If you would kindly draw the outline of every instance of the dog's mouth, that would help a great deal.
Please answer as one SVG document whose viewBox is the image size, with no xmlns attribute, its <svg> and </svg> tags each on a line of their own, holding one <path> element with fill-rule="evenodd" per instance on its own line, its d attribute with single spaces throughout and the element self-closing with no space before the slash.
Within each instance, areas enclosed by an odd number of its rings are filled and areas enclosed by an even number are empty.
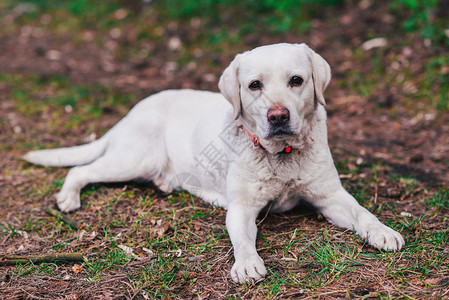
<svg viewBox="0 0 449 300">
<path fill-rule="evenodd" d="M 295 135 L 295 134 L 288 125 L 284 125 L 284 126 L 275 127 L 271 127 L 268 133 L 267 138 L 272 138 L 278 140 L 284 139 L 291 136 Z"/>
</svg>

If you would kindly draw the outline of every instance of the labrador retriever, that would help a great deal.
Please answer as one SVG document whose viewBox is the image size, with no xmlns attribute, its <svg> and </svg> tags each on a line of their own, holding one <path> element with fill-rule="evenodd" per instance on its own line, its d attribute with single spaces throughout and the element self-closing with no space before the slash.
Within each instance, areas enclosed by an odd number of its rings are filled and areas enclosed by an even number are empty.
<svg viewBox="0 0 449 300">
<path fill-rule="evenodd" d="M 342 186 L 328 146 L 324 92 L 331 78 L 330 67 L 324 59 L 304 44 L 288 44 L 284 43 L 259 47 L 237 55 L 223 73 L 219 81 L 220 94 L 205 91 L 183 90 L 165 91 L 142 100 L 129 113 L 101 138 L 89 144 L 66 148 L 28 152 L 23 158 L 29 162 L 46 166 L 76 166 L 69 171 L 62 189 L 55 197 L 61 211 L 72 211 L 80 208 L 80 191 L 86 184 L 97 182 L 119 182 L 137 179 L 151 180 L 163 191 L 168 193 L 180 187 L 210 203 L 227 209 L 226 225 L 234 250 L 235 262 L 231 270 L 231 278 L 238 283 L 260 281 L 267 273 L 263 260 L 256 251 L 256 217 L 269 204 L 272 212 L 282 212 L 292 209 L 302 199 L 310 203 L 332 224 L 353 230 L 371 245 L 380 249 L 395 251 L 403 247 L 404 241 L 399 233 L 384 225 L 372 214 L 360 205 Z M 199 184 L 186 184 L 187 180 L 175 180 L 179 174 L 189 174 L 189 178 L 196 178 Z"/>
</svg>

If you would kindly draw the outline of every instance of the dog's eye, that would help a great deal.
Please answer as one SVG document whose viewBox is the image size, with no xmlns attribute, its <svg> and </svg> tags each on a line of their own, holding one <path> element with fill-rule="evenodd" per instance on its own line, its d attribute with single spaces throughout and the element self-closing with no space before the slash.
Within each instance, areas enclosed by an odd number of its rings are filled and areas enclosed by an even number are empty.
<svg viewBox="0 0 449 300">
<path fill-rule="evenodd" d="M 289 82 L 289 84 L 292 88 L 293 87 L 301 86 L 303 82 L 303 79 L 301 77 L 297 76 L 292 76 Z"/>
<path fill-rule="evenodd" d="M 262 87 L 262 82 L 258 80 L 254 80 L 256 81 L 251 82 L 249 86 L 249 89 L 254 90 L 260 90 Z"/>
</svg>

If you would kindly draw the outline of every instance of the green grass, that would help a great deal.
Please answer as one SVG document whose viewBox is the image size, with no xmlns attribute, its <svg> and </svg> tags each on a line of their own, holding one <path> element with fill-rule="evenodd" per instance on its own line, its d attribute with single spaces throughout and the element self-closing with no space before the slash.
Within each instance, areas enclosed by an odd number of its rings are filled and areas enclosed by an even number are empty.
<svg viewBox="0 0 449 300">
<path fill-rule="evenodd" d="M 399 44 L 400 48 L 394 49 L 389 48 L 387 52 L 381 49 L 375 51 L 374 54 L 370 53 L 366 53 L 357 48 L 354 52 L 354 58 L 358 59 L 363 67 L 363 71 L 355 68 L 347 72 L 345 80 L 341 80 L 336 83 L 340 86 L 356 95 L 360 95 L 369 101 L 374 101 L 381 97 L 391 93 L 395 99 L 393 106 L 399 102 L 405 104 L 409 110 L 415 110 L 419 109 L 427 111 L 431 107 L 440 113 L 446 113 L 449 109 L 449 73 L 447 69 L 449 58 L 448 54 L 440 54 L 426 61 L 424 70 L 414 71 L 408 66 L 403 66 L 398 69 L 385 68 L 390 64 L 385 62 L 392 59 L 388 52 L 400 52 L 403 46 Z M 401 93 L 392 93 L 390 87 L 393 86 L 399 86 Z M 393 118 L 395 115 L 394 106 L 389 112 Z"/>
<path fill-rule="evenodd" d="M 153 297 L 166 297 L 181 296 L 185 288 L 197 289 L 198 296 L 206 292 L 200 288 L 213 278 L 210 274 L 219 274 L 226 279 L 233 262 L 230 241 L 224 225 L 224 211 L 207 205 L 183 192 L 162 199 L 137 186 L 115 187 L 93 185 L 83 191 L 83 210 L 72 215 L 76 220 L 89 220 L 91 227 L 84 228 L 84 237 L 80 239 L 80 231 L 74 231 L 60 221 L 39 213 L 32 213 L 15 225 L 1 223 L 3 230 L 13 241 L 22 239 L 19 230 L 38 234 L 53 251 L 84 251 L 88 258 L 81 265 L 82 271 L 78 276 L 85 279 L 88 286 L 109 280 L 112 273 L 130 283 L 123 288 Z M 425 215 L 406 218 L 399 216 L 399 209 L 392 204 L 378 212 L 391 211 L 396 214 L 385 223 L 403 232 L 407 242 L 405 250 L 395 253 L 376 251 L 369 247 L 358 237 L 349 232 L 345 232 L 328 224 L 297 216 L 290 220 L 292 230 L 279 230 L 277 224 L 281 223 L 276 216 L 270 217 L 260 226 L 258 242 L 259 253 L 266 260 L 269 276 L 256 286 L 233 286 L 241 296 L 247 293 L 267 297 L 281 297 L 285 294 L 292 293 L 313 295 L 313 291 L 320 291 L 360 277 L 367 272 L 371 274 L 379 268 L 383 269 L 385 280 L 400 282 L 407 278 L 425 285 L 433 278 L 446 275 L 448 264 L 447 257 L 443 252 L 449 240 L 448 229 L 423 230 L 429 216 L 438 217 L 432 210 L 433 206 L 428 206 L 429 211 Z M 62 278 L 61 269 L 70 269 L 71 265 L 60 263 L 43 263 L 17 266 L 12 273 L 25 279 L 40 276 Z M 354 296 L 392 297 L 397 294 L 377 290 L 375 279 L 366 277 L 366 281 L 354 282 L 351 289 L 346 292 Z M 442 204 L 447 199 L 447 190 L 442 190 L 428 199 Z M 379 176 L 376 166 L 362 169 L 370 174 L 368 181 Z M 118 245 L 129 246 L 137 256 L 127 255 Z M 410 186 L 407 180 L 402 183 L 410 189 L 419 187 L 419 182 Z M 59 185 L 51 184 L 51 190 L 56 191 Z M 303 224 L 295 227 L 295 222 Z M 404 287 L 403 294 L 408 295 Z"/>
<path fill-rule="evenodd" d="M 279 1 L 265 0 L 259 1 L 251 0 L 243 2 L 232 0 L 224 0 L 220 1 L 204 0 L 199 1 L 187 0 L 183 1 L 167 0 L 165 1 L 156 1 L 147 5 L 157 9 L 166 19 L 187 20 L 194 18 L 201 18 L 207 21 L 208 26 L 216 27 L 220 22 L 234 22 L 237 28 L 241 28 L 241 34 L 260 31 L 262 26 L 264 31 L 272 34 L 277 33 L 283 33 L 297 29 L 306 29 L 309 25 L 311 15 L 318 15 L 321 7 L 342 5 L 342 0 L 285 0 Z M 124 5 L 119 1 L 104 1 L 100 3 L 90 0 L 76 0 L 72 1 L 62 0 L 56 1 L 32 0 L 18 4 L 10 0 L 5 0 L 3 5 L 7 8 L 22 11 L 23 16 L 21 21 L 25 23 L 27 19 L 37 19 L 43 13 L 52 13 L 57 12 L 66 18 L 66 24 L 73 28 L 92 27 L 99 29 L 105 29 L 122 24 L 137 16 L 141 11 L 142 4 L 134 2 L 126 6 L 127 13 L 123 15 L 115 13 Z M 134 3 L 135 9 L 129 9 Z"/>
<path fill-rule="evenodd" d="M 311 288 L 324 286 L 328 284 L 333 280 L 341 278 L 341 274 L 344 273 L 350 272 L 353 266 L 362 264 L 357 262 L 357 258 L 360 250 L 354 245 L 348 245 L 329 242 L 329 232 L 325 231 L 324 235 L 321 241 L 310 241 L 306 251 L 311 258 L 313 266 L 312 268 L 307 268 L 307 274 L 305 280 L 308 283 L 306 287 Z"/>
<path fill-rule="evenodd" d="M 436 107 L 438 111 L 447 112 L 449 109 L 449 72 L 447 68 L 449 64 L 449 54 L 443 54 L 443 55 L 430 59 L 426 67 L 425 78 L 421 86 L 424 91 L 430 90 L 434 90 L 433 96 L 425 93 L 422 94 L 422 98 L 431 96 L 431 101 L 432 105 Z"/>
<path fill-rule="evenodd" d="M 445 208 L 449 208 L 449 188 L 445 187 L 441 188 L 440 189 L 440 190 L 429 198 L 426 199 L 426 204 L 430 206 L 435 207 L 438 209 Z"/>
<path fill-rule="evenodd" d="M 28 76 L 0 73 L 0 81 L 9 86 L 11 93 L 7 97 L 13 99 L 15 103 L 14 108 L 19 112 L 25 115 L 33 115 L 45 113 L 54 108 L 65 108 L 68 113 L 73 112 L 72 122 L 78 123 L 87 120 L 81 116 L 85 115 L 91 119 L 99 119 L 103 114 L 104 110 L 113 109 L 119 106 L 126 106 L 136 101 L 135 96 L 131 94 L 125 95 L 116 94 L 112 91 L 110 86 L 94 85 L 75 85 L 71 84 L 67 77 L 60 76 L 52 77 L 47 77 L 32 75 Z M 74 127 L 74 124 L 69 124 L 68 127 Z"/>
<path fill-rule="evenodd" d="M 437 11 L 442 10 L 444 6 L 439 7 L 439 4 L 445 0 L 430 0 L 426 1 L 416 0 L 394 0 L 389 2 L 389 5 L 391 12 L 402 17 L 403 18 L 402 29 L 407 32 L 419 32 L 423 38 L 431 40 L 434 42 L 449 46 L 449 40 L 445 35 L 444 30 L 449 24 L 448 19 L 443 17 L 439 18 L 435 17 Z"/>
<path fill-rule="evenodd" d="M 90 134 L 98 132 L 98 128 L 90 121 L 105 118 L 105 115 L 114 116 L 118 119 L 126 113 L 137 100 L 133 94 L 124 95 L 113 92 L 110 86 L 98 85 L 72 85 L 67 78 L 62 76 L 46 78 L 34 75 L 25 75 L 0 73 L 0 82 L 8 88 L 9 92 L 5 97 L 13 104 L 13 110 L 46 127 L 47 133 L 63 135 L 69 140 L 75 131 L 82 129 L 85 133 L 86 139 Z M 37 149 L 45 147 L 37 141 L 39 137 L 28 137 L 27 139 L 13 145 L 5 143 L 0 145 L 0 149 L 9 150 L 13 147 L 24 149 Z M 47 143 L 46 148 L 59 146 L 58 144 L 48 145 Z M 56 181 L 54 184 L 62 184 Z M 39 192 L 44 194 L 47 192 Z"/>
<path fill-rule="evenodd" d="M 112 14 L 122 7 L 119 1 L 103 1 L 100 3 L 90 0 L 75 0 L 71 1 L 63 0 L 52 1 L 38 0 L 21 1 L 3 0 L 3 6 L 8 9 L 17 11 L 18 17 L 18 24 L 25 24 L 34 21 L 38 21 L 42 14 L 47 13 L 51 13 L 50 19 L 45 22 L 55 26 L 61 20 L 65 21 L 58 25 L 58 29 L 67 30 L 81 29 L 87 27 L 93 27 L 96 29 L 106 29 L 121 23 Z"/>
</svg>

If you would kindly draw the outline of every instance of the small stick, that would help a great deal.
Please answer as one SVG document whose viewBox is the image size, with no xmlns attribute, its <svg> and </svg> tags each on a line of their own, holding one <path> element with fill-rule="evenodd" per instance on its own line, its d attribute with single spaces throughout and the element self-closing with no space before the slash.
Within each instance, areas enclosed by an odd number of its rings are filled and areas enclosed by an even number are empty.
<svg viewBox="0 0 449 300">
<path fill-rule="evenodd" d="M 0 257 L 0 266 L 5 265 L 9 265 L 21 263 L 26 263 L 30 262 L 35 263 L 49 262 L 62 261 L 83 261 L 84 257 L 82 253 L 75 252 L 73 253 L 55 253 L 35 255 L 6 255 Z"/>
<path fill-rule="evenodd" d="M 50 215 L 55 217 L 61 220 L 67 224 L 74 229 L 77 230 L 83 226 L 82 224 L 81 224 L 77 221 L 71 218 L 67 215 L 55 209 L 49 207 L 49 208 L 46 209 L 46 212 Z"/>
<path fill-rule="evenodd" d="M 269 213 L 272 207 L 273 203 L 274 202 L 270 202 L 270 206 L 269 206 L 267 211 L 265 215 L 262 220 L 258 222 L 256 226 L 258 226 L 265 220 Z"/>
</svg>

